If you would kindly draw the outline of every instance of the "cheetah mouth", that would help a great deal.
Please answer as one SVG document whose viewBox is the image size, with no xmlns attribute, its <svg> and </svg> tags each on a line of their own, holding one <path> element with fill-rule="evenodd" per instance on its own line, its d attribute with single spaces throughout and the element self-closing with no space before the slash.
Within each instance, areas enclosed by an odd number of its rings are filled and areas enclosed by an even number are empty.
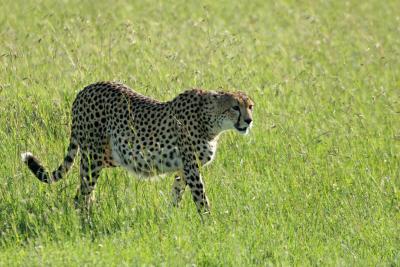
<svg viewBox="0 0 400 267">
<path fill-rule="evenodd" d="M 247 131 L 248 127 L 243 127 L 241 128 L 237 126 L 234 127 L 240 132 L 243 133 Z"/>
</svg>

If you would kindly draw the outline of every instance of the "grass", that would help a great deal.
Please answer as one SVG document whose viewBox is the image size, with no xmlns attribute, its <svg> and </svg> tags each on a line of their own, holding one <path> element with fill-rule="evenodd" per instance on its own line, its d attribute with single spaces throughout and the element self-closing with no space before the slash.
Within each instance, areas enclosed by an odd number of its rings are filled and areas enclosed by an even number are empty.
<svg viewBox="0 0 400 267">
<path fill-rule="evenodd" d="M 250 1 L 135 1 L 35 1 L 7 0 L 2 3 L 0 21 L 0 266 L 150 265 L 247 266 L 267 265 L 400 266 L 400 22 L 398 1 Z M 253 132 L 245 138 L 232 132 L 222 135 L 215 163 L 202 171 L 212 207 L 212 216 L 202 223 L 187 191 L 180 209 L 170 207 L 169 194 L 173 175 L 157 182 L 139 181 L 122 169 L 103 171 L 97 190 L 97 203 L 90 219 L 83 218 L 74 210 L 72 201 L 78 182 L 77 164 L 63 181 L 50 186 L 39 183 L 21 162 L 20 153 L 29 150 L 36 155 L 50 168 L 55 168 L 61 161 L 68 144 L 72 100 L 84 85 L 101 80 L 120 80 L 139 92 L 163 100 L 171 99 L 184 89 L 194 87 L 246 91 L 256 102 Z"/>
</svg>

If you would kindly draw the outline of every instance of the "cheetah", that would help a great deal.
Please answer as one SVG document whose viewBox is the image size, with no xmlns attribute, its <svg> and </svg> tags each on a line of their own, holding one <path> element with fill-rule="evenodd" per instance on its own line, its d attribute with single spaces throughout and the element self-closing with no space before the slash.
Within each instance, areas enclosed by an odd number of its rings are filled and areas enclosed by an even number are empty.
<svg viewBox="0 0 400 267">
<path fill-rule="evenodd" d="M 172 188 L 172 204 L 178 206 L 186 187 L 190 188 L 198 212 L 202 214 L 210 211 L 209 201 L 205 193 L 204 183 L 199 171 L 200 167 L 209 164 L 214 158 L 220 133 L 232 129 L 242 134 L 247 134 L 252 124 L 252 117 L 254 102 L 244 92 L 217 92 L 194 89 L 185 91 L 169 101 L 161 102 L 135 92 L 124 84 L 113 82 L 100 82 L 87 86 L 79 92 L 72 105 L 72 125 L 69 145 L 62 164 L 52 172 L 48 172 L 38 159 L 29 152 L 22 153 L 22 160 L 36 177 L 42 182 L 50 184 L 63 178 L 71 167 L 79 150 L 80 153 L 80 185 L 74 199 L 76 203 L 90 204 L 93 200 L 92 194 L 102 169 L 120 166 L 141 177 L 151 177 L 167 173 L 176 173 Z"/>
</svg>

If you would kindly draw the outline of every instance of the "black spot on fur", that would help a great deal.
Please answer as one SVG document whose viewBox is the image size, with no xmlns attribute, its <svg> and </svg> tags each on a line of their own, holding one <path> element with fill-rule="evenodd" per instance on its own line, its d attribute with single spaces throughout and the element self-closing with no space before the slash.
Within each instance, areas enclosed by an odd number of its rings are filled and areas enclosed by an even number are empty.
<svg viewBox="0 0 400 267">
<path fill-rule="evenodd" d="M 73 160 L 68 154 L 65 158 L 65 161 L 69 163 L 72 163 L 73 161 Z"/>
</svg>

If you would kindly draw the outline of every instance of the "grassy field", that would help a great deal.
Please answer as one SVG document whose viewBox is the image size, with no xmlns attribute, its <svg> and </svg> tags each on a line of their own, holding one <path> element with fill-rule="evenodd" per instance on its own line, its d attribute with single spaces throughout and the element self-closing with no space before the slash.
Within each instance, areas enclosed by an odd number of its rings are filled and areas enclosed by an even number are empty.
<svg viewBox="0 0 400 267">
<path fill-rule="evenodd" d="M 57 1 L 40 1 L 4 0 L 0 10 L 0 266 L 135 266 L 139 265 L 254 266 L 261 265 L 400 266 L 400 26 L 400 1 L 204 1 Z M 248 137 L 229 132 L 222 136 L 215 162 L 202 171 L 212 207 L 212 215 L 202 224 L 188 191 L 184 196 L 182 208 L 171 208 L 169 194 L 173 179 L 171 175 L 157 182 L 140 181 L 122 169 L 110 169 L 102 173 L 96 194 L 97 202 L 89 221 L 75 211 L 72 200 L 79 182 L 77 163 L 64 180 L 51 186 L 40 183 L 21 162 L 20 153 L 28 150 L 35 154 L 52 170 L 61 162 L 68 144 L 72 103 L 78 91 L 86 85 L 99 80 L 119 80 L 144 94 L 166 101 L 185 89 L 195 87 L 210 89 L 244 90 L 256 101 L 253 131 Z"/>
</svg>

